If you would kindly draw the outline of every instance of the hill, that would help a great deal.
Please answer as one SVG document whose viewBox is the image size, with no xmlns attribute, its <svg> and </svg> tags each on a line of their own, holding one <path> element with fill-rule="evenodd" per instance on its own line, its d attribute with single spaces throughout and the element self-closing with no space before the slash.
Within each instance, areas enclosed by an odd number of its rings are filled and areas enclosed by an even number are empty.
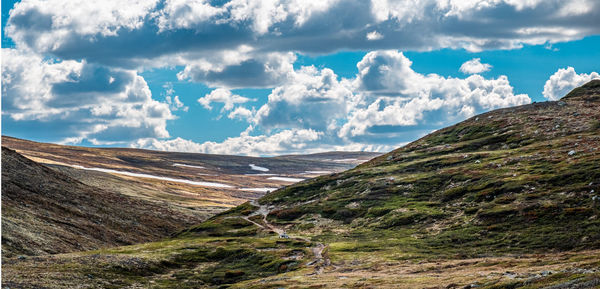
<svg viewBox="0 0 600 289">
<path fill-rule="evenodd" d="M 53 254 L 94 249 L 152 241 L 166 237 L 179 229 L 200 221 L 200 217 L 175 211 L 167 205 L 159 205 L 86 185 L 61 173 L 34 162 L 9 149 L 2 147 L 2 256 Z"/>
<path fill-rule="evenodd" d="M 349 170 L 296 183 L 217 215 L 164 241 L 80 254 L 71 254 L 33 261 L 12 259 L 3 269 L 8 285 L 43 285 L 49 287 L 65 287 L 85 279 L 91 287 L 112 286 L 170 288 L 210 288 L 215 286 L 238 288 L 548 288 L 597 288 L 600 284 L 600 221 L 598 217 L 600 184 L 600 81 L 596 80 L 576 89 L 559 101 L 539 103 L 492 111 L 430 134 L 412 143 Z M 59 260 L 73 266 L 67 269 L 56 265 Z M 60 278 L 66 274 L 69 281 Z"/>
<path fill-rule="evenodd" d="M 170 152 L 122 148 L 97 148 L 70 146 L 36 142 L 3 136 L 2 141 L 3 145 L 14 150 L 30 159 L 57 170 L 85 184 L 160 204 L 167 203 L 185 214 L 195 214 L 204 218 L 253 199 L 259 198 L 267 192 L 311 177 L 349 169 L 380 154 L 364 152 L 336 152 L 314 155 L 294 155 L 278 157 L 252 157 Z"/>
</svg>

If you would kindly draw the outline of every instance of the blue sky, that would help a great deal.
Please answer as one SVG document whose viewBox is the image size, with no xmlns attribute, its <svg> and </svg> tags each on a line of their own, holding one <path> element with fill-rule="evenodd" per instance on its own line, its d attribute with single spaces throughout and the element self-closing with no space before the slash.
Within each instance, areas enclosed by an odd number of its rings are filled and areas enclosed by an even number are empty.
<svg viewBox="0 0 600 289">
<path fill-rule="evenodd" d="M 584 0 L 575 7 L 570 1 L 475 1 L 431 0 L 414 3 L 403 1 L 277 1 L 271 6 L 251 0 L 214 1 L 141 1 L 127 5 L 117 1 L 83 2 L 62 0 L 2 1 L 2 134 L 40 141 L 93 146 L 121 146 L 194 152 L 258 155 L 269 155 L 337 150 L 390 150 L 434 130 L 491 109 L 557 99 L 570 89 L 598 77 L 600 53 L 600 3 Z"/>
</svg>

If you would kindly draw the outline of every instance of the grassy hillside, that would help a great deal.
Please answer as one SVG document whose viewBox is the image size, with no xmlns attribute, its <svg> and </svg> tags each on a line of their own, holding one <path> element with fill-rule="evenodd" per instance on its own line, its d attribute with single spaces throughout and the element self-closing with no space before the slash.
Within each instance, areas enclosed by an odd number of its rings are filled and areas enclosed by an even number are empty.
<svg viewBox="0 0 600 289">
<path fill-rule="evenodd" d="M 318 178 L 291 186 L 268 195 L 258 201 L 262 204 L 275 207 L 267 217 L 289 231 L 311 235 L 320 240 L 331 242 L 343 240 L 364 240 L 357 246 L 380 248 L 395 244 L 419 254 L 432 254 L 475 256 L 491 254 L 555 250 L 565 250 L 600 247 L 600 221 L 597 217 L 600 201 L 594 200 L 600 190 L 600 81 L 594 81 L 570 94 L 561 101 L 541 103 L 498 110 L 477 116 L 453 126 L 440 130 L 406 146 L 343 173 Z"/>
<path fill-rule="evenodd" d="M 159 205 L 88 186 L 54 170 L 36 163 L 2 146 L 2 256 L 6 258 L 18 255 L 30 255 L 51 254 L 86 250 L 158 240 L 167 236 L 181 228 L 202 220 L 194 214 L 184 214 L 170 209 L 168 205 Z"/>
<path fill-rule="evenodd" d="M 596 80 L 575 90 L 560 101 L 539 103 L 489 112 L 433 133 L 406 146 L 347 171 L 304 181 L 270 193 L 256 201 L 246 203 L 181 232 L 166 241 L 92 252 L 56 256 L 52 259 L 24 260 L 11 259 L 2 269 L 8 285 L 45 285 L 49 287 L 68 287 L 84 279 L 90 287 L 105 287 L 195 288 L 204 287 L 264 288 L 597 288 L 600 284 L 600 221 L 598 217 L 600 189 L 600 81 Z M 68 270 L 55 264 L 68 264 Z M 69 281 L 58 278 L 69 275 Z"/>
</svg>

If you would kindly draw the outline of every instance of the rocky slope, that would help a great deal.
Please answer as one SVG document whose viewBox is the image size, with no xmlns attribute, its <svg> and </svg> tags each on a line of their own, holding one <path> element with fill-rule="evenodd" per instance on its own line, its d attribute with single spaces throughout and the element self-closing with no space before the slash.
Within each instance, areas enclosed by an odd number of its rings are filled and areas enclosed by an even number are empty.
<svg viewBox="0 0 600 289">
<path fill-rule="evenodd" d="M 61 173 L 32 161 L 7 148 L 2 147 L 2 256 L 51 254 L 86 250 L 158 240 L 165 237 L 181 228 L 200 221 L 201 218 L 193 214 L 184 214 L 171 209 L 166 205 L 159 205 L 86 185 Z"/>
<path fill-rule="evenodd" d="M 93 256 L 74 254 L 42 259 L 36 261 L 11 259 L 3 267 L 3 282 L 10 285 L 34 285 L 52 287 L 68 287 L 85 279 L 91 287 L 112 286 L 170 288 L 230 287 L 235 288 L 504 288 L 597 288 L 600 284 L 600 221 L 599 217 L 600 167 L 600 81 L 596 80 L 576 89 L 559 101 L 539 103 L 489 112 L 433 133 L 406 146 L 347 171 L 303 181 L 268 194 L 256 201 L 246 203 L 190 228 L 165 241 L 93 252 Z M 61 262 L 71 264 L 69 270 L 56 265 Z M 66 274 L 70 276 L 69 281 L 60 278 Z"/>
</svg>

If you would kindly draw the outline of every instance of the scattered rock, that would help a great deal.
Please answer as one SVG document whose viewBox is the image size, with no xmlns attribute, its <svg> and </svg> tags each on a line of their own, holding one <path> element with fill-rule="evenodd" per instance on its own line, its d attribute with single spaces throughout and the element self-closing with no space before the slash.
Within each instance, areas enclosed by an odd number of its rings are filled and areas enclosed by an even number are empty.
<svg viewBox="0 0 600 289">
<path fill-rule="evenodd" d="M 553 274 L 553 272 L 548 270 L 545 270 L 541 272 L 541 276 L 545 277 L 549 275 Z"/>
<path fill-rule="evenodd" d="M 574 150 L 572 150 L 567 153 L 569 154 L 567 155 L 572 156 L 576 154 L 576 151 Z"/>
<path fill-rule="evenodd" d="M 357 202 L 352 202 L 348 204 L 344 207 L 351 209 L 355 209 L 360 207 L 360 204 Z"/>
<path fill-rule="evenodd" d="M 503 274 L 506 277 L 510 279 L 513 279 L 517 277 L 517 274 L 514 272 L 508 271 Z"/>
</svg>

